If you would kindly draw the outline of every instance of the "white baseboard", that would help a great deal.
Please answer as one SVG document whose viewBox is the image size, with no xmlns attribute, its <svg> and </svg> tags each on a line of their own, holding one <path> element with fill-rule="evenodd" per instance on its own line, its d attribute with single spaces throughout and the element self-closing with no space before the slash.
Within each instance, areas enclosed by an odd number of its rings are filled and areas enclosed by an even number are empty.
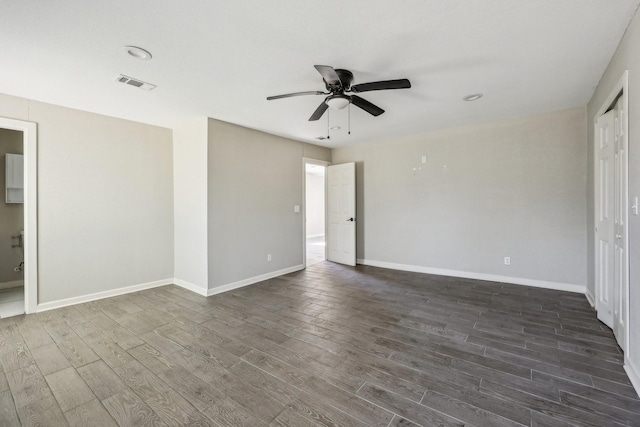
<svg viewBox="0 0 640 427">
<path fill-rule="evenodd" d="M 17 281 L 4 282 L 0 283 L 0 289 L 7 289 L 11 288 L 24 286 L 24 281 L 22 280 L 15 280 Z"/>
<path fill-rule="evenodd" d="M 208 290 L 207 296 L 210 296 L 226 292 L 246 286 L 247 286 L 266 280 L 286 274 L 304 269 L 304 266 L 302 264 L 271 272 L 261 275 L 245 279 L 235 282 L 215 287 Z"/>
<path fill-rule="evenodd" d="M 356 263 L 371 266 L 406 271 L 430 274 L 473 279 L 479 280 L 499 282 L 536 287 L 586 294 L 586 286 L 581 285 L 529 279 L 487 274 L 427 267 L 393 263 L 372 260 L 358 259 Z"/>
<path fill-rule="evenodd" d="M 95 293 L 81 296 L 64 299 L 38 304 L 36 312 L 41 312 L 64 307 L 87 302 L 121 295 L 171 284 L 173 284 L 173 278 L 151 282 L 125 287 Z"/>
<path fill-rule="evenodd" d="M 588 288 L 587 288 L 585 292 L 585 295 L 591 307 L 595 308 L 595 299 Z"/>
<path fill-rule="evenodd" d="M 301 270 L 305 267 L 302 265 L 297 265 L 292 267 L 287 268 L 216 287 L 208 290 L 201 287 L 180 279 L 172 278 L 151 282 L 85 295 L 38 304 L 36 312 L 41 312 L 73 305 L 97 300 L 121 295 L 162 286 L 173 284 L 181 287 L 203 296 L 210 296 L 236 289 L 286 274 Z"/>
<path fill-rule="evenodd" d="M 206 297 L 207 295 L 207 288 L 204 288 L 186 281 L 180 279 L 174 278 L 173 280 L 173 284 L 174 284 L 188 290 L 198 294 Z"/>
<path fill-rule="evenodd" d="M 625 357 L 625 361 L 624 368 L 636 392 L 640 395 L 640 371 L 633 364 L 630 359 Z"/>
</svg>

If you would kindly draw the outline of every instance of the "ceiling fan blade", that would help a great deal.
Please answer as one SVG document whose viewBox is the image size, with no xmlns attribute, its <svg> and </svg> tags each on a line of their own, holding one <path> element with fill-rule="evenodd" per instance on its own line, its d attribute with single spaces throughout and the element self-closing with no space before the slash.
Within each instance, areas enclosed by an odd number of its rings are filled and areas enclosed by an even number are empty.
<svg viewBox="0 0 640 427">
<path fill-rule="evenodd" d="M 315 65 L 316 70 L 321 74 L 325 82 L 329 85 L 340 85 L 341 81 L 337 73 L 334 68 L 330 66 L 320 65 Z"/>
<path fill-rule="evenodd" d="M 411 88 L 411 82 L 407 79 L 398 79 L 396 80 L 391 80 L 374 82 L 366 83 L 355 85 L 351 87 L 351 91 L 357 93 L 362 92 L 379 90 Z"/>
<path fill-rule="evenodd" d="M 325 95 L 329 94 L 324 92 L 318 91 L 306 91 L 304 92 L 300 92 L 285 94 L 267 97 L 267 100 L 272 100 L 285 98 L 292 97 L 308 95 Z"/>
<path fill-rule="evenodd" d="M 323 101 L 311 116 L 308 121 L 316 121 L 320 119 L 328 108 L 328 105 Z"/>
<path fill-rule="evenodd" d="M 353 104 L 374 116 L 379 116 L 386 111 L 368 101 L 356 95 L 352 95 L 351 100 Z"/>
</svg>

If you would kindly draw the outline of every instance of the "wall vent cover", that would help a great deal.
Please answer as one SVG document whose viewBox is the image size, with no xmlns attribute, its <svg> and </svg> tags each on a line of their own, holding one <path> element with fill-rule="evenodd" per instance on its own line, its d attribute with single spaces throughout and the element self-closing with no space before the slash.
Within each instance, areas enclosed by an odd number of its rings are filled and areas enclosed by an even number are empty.
<svg viewBox="0 0 640 427">
<path fill-rule="evenodd" d="M 156 85 L 144 82 L 121 74 L 116 77 L 116 81 L 125 84 L 133 86 L 147 91 L 150 91 L 156 88 Z"/>
</svg>

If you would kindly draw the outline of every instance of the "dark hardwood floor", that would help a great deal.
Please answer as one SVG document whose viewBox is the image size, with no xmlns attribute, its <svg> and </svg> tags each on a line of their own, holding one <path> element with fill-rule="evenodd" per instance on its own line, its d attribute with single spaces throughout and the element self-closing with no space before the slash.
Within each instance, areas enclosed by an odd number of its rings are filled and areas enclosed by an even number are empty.
<svg viewBox="0 0 640 427">
<path fill-rule="evenodd" d="M 173 285 L 51 311 L 0 320 L 0 426 L 29 425 L 56 426 L 138 426 L 155 425 L 198 426 L 437 426 L 640 426 L 640 402 L 622 367 L 623 358 L 611 332 L 597 320 L 583 295 L 512 285 L 401 272 L 360 266 L 352 268 L 324 262 L 302 271 L 206 299 Z"/>
</svg>

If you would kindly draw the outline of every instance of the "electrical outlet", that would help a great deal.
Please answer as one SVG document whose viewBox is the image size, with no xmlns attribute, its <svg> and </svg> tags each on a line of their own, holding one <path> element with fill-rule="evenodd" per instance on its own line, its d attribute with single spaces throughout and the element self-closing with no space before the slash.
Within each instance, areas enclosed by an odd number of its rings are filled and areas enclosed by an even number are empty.
<svg viewBox="0 0 640 427">
<path fill-rule="evenodd" d="M 272 254 L 267 254 L 267 262 L 271 262 L 272 260 Z"/>
<path fill-rule="evenodd" d="M 511 264 L 511 260 L 510 257 L 506 256 L 508 257 L 504 257 L 504 263 L 505 265 L 509 265 Z"/>
<path fill-rule="evenodd" d="M 421 158 L 421 160 L 422 164 L 426 164 L 427 162 L 427 156 L 425 155 L 424 154 Z"/>
</svg>

